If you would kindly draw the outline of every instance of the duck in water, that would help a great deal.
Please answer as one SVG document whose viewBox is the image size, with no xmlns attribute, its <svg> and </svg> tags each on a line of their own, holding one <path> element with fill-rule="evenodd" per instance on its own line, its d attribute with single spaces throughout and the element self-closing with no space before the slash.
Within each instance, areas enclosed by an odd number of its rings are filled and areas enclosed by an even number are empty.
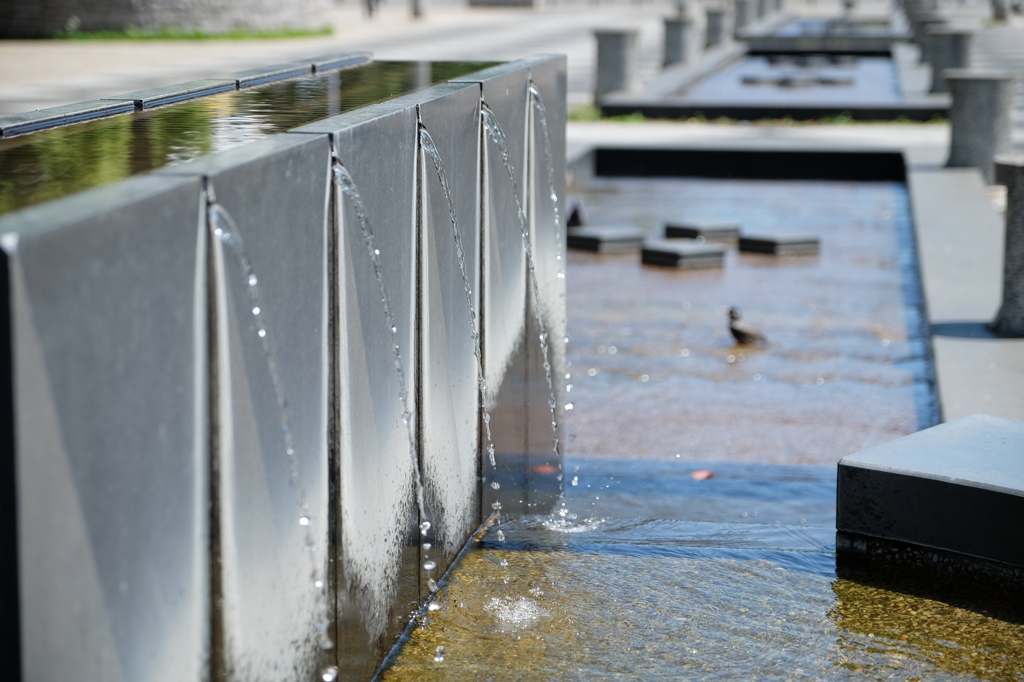
<svg viewBox="0 0 1024 682">
<path fill-rule="evenodd" d="M 768 344 L 766 337 L 760 333 L 744 326 L 739 322 L 741 318 L 741 313 L 739 309 L 734 307 L 730 307 L 728 312 L 729 320 L 729 328 L 732 335 L 738 344 L 759 346 Z"/>
</svg>

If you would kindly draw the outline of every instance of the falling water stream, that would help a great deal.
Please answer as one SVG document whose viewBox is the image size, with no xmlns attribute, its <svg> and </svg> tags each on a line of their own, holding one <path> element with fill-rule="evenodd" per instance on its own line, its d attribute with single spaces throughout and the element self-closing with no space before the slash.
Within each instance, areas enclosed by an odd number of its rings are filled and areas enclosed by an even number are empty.
<svg viewBox="0 0 1024 682">
<path fill-rule="evenodd" d="M 432 525 L 425 502 L 423 478 L 419 460 L 411 406 L 406 381 L 406 377 L 399 338 L 399 328 L 391 304 L 381 265 L 380 251 L 377 247 L 370 219 L 356 185 L 350 173 L 335 156 L 332 166 L 335 185 L 351 204 L 358 222 L 364 246 L 372 264 L 387 328 L 391 338 L 391 348 L 399 384 L 399 396 L 402 406 L 401 418 L 406 430 L 409 453 L 415 476 L 415 497 L 420 520 L 419 528 L 422 538 L 422 567 L 426 572 L 428 585 L 432 592 L 436 588 L 435 572 L 437 564 L 428 554 L 434 545 L 429 536 Z"/>
<path fill-rule="evenodd" d="M 291 407 L 281 379 L 278 358 L 267 308 L 260 291 L 259 279 L 245 248 L 241 233 L 228 211 L 217 201 L 212 183 L 207 181 L 207 224 L 212 237 L 227 249 L 240 269 L 245 289 L 250 302 L 255 334 L 259 338 L 278 408 L 285 455 L 289 466 L 289 484 L 295 493 L 299 517 L 296 522 L 303 528 L 305 549 L 310 562 L 310 581 L 316 592 L 316 624 L 320 648 L 325 650 L 333 648 L 334 644 L 328 634 L 329 621 L 325 593 L 326 582 L 316 540 L 312 532 L 314 520 L 309 514 L 309 506 L 301 475 L 301 463 L 295 447 Z"/>
</svg>

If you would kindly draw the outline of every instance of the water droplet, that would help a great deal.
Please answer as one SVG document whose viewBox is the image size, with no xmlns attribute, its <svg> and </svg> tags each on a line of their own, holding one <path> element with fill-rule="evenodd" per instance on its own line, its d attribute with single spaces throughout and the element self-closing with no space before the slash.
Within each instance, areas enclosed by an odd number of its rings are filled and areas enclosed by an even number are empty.
<svg viewBox="0 0 1024 682">
<path fill-rule="evenodd" d="M 339 673 L 339 669 L 335 666 L 331 666 L 321 671 L 321 679 L 325 682 L 334 682 L 337 678 Z"/>
<path fill-rule="evenodd" d="M 428 578 L 427 581 L 428 590 L 432 592 L 437 590 L 437 582 L 432 578 Z"/>
<path fill-rule="evenodd" d="M 571 481 L 571 485 L 574 486 L 578 486 L 579 483 L 578 476 L 574 476 Z"/>
<path fill-rule="evenodd" d="M 822 385 L 825 383 L 825 379 L 822 377 L 818 377 L 820 378 L 817 378 L 816 382 L 818 385 Z"/>
<path fill-rule="evenodd" d="M 431 523 L 428 521 L 423 521 L 419 526 L 421 534 L 425 536 L 431 527 Z"/>
<path fill-rule="evenodd" d="M 690 353 L 689 349 L 683 348 L 685 349 L 680 350 L 680 356 L 684 357 L 688 357 Z"/>
<path fill-rule="evenodd" d="M 485 424 L 489 423 L 490 421 L 490 415 L 488 412 L 484 412 L 483 416 L 483 420 Z"/>
<path fill-rule="evenodd" d="M 616 354 L 618 350 L 616 346 L 612 345 L 613 346 L 608 346 L 607 351 L 610 354 Z"/>
<path fill-rule="evenodd" d="M 493 490 L 497 490 L 501 487 L 499 482 L 495 481 L 490 482 L 490 486 Z"/>
<path fill-rule="evenodd" d="M 264 329 L 259 329 L 257 333 L 260 338 L 264 338 L 266 335 L 266 330 Z"/>
<path fill-rule="evenodd" d="M 311 518 L 307 516 L 304 516 L 299 519 L 299 524 L 303 526 L 310 526 L 311 524 Z"/>
<path fill-rule="evenodd" d="M 435 662 L 443 662 L 445 659 L 446 650 L 444 646 L 438 645 L 435 650 L 434 659 Z"/>
<path fill-rule="evenodd" d="M 573 388 L 573 384 L 572 383 L 568 383 L 565 388 L 566 392 L 571 392 Z"/>
<path fill-rule="evenodd" d="M 758 381 L 762 379 L 762 375 L 759 373 L 754 373 L 753 376 L 753 380 Z"/>
<path fill-rule="evenodd" d="M 421 545 L 423 550 L 429 550 L 432 548 L 432 544 L 429 542 L 425 542 Z"/>
<path fill-rule="evenodd" d="M 505 536 L 503 532 L 504 531 L 498 530 L 496 533 L 496 537 L 499 542 L 504 542 L 505 540 Z"/>
<path fill-rule="evenodd" d="M 440 610 L 442 608 L 440 604 L 439 603 L 435 601 L 431 601 L 428 605 L 428 611 L 432 612 Z"/>
<path fill-rule="evenodd" d="M 428 560 L 423 564 L 423 568 L 428 571 L 433 571 L 436 567 L 436 562 L 432 560 Z"/>
<path fill-rule="evenodd" d="M 726 358 L 728 363 L 734 363 L 736 360 L 736 356 L 732 354 L 728 354 Z"/>
<path fill-rule="evenodd" d="M 376 255 L 380 255 L 380 250 L 378 249 L 374 249 L 374 254 Z"/>
<path fill-rule="evenodd" d="M 505 559 L 501 559 L 499 563 L 499 565 L 503 567 L 507 567 L 509 566 L 509 562 Z"/>
<path fill-rule="evenodd" d="M 502 507 L 501 503 L 497 501 L 496 501 L 492 503 L 492 509 L 496 510 L 500 510 Z"/>
<path fill-rule="evenodd" d="M 261 311 L 259 307 L 257 306 L 252 309 L 252 312 L 254 316 L 258 316 L 259 315 Z"/>
<path fill-rule="evenodd" d="M 323 581 L 319 580 L 315 580 L 313 584 L 318 589 L 322 588 L 324 584 Z"/>
<path fill-rule="evenodd" d="M 642 374 L 639 379 L 642 382 L 648 382 L 650 378 L 648 374 Z"/>
<path fill-rule="evenodd" d="M 587 371 L 588 376 L 592 376 L 590 377 L 596 376 L 597 372 L 597 368 L 589 368 Z"/>
<path fill-rule="evenodd" d="M 747 512 L 741 512 L 740 515 L 740 517 L 745 518 L 748 516 Z"/>
<path fill-rule="evenodd" d="M 570 402 L 565 404 L 564 408 L 567 412 L 574 409 L 574 404 Z"/>
</svg>

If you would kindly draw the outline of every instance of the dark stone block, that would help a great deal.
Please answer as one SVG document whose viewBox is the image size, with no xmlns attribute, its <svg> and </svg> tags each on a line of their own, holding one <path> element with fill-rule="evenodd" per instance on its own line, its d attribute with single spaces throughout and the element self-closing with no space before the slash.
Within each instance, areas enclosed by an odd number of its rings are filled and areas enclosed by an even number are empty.
<svg viewBox="0 0 1024 682">
<path fill-rule="evenodd" d="M 275 81 L 309 74 L 315 69 L 312 61 L 296 61 L 266 66 L 242 71 L 231 74 L 230 78 L 234 79 L 239 89 L 258 85 Z"/>
<path fill-rule="evenodd" d="M 338 69 L 351 68 L 369 63 L 372 59 L 372 53 L 368 52 L 342 52 L 322 55 L 312 58 L 311 62 L 312 70 L 317 73 L 329 70 Z"/>
<path fill-rule="evenodd" d="M 89 101 L 0 117 L 0 136 L 7 138 L 40 130 L 132 111 L 135 109 L 135 103 L 130 101 L 93 100 Z"/>
<path fill-rule="evenodd" d="M 103 98 L 105 100 L 132 100 L 136 109 L 146 109 L 236 89 L 236 83 L 235 79 L 201 79 L 183 83 Z"/>
<path fill-rule="evenodd" d="M 685 268 L 723 267 L 726 248 L 720 245 L 699 244 L 694 241 L 672 240 L 649 240 L 644 244 L 641 255 L 642 262 L 646 264 Z"/>
<path fill-rule="evenodd" d="M 718 242 L 734 242 L 740 237 L 740 225 L 732 223 L 696 221 L 689 221 L 684 223 L 666 223 L 664 230 L 665 238 L 685 238 Z"/>
<path fill-rule="evenodd" d="M 605 253 L 633 251 L 640 250 L 643 245 L 644 237 L 643 231 L 637 228 L 613 226 L 592 226 L 573 229 L 567 236 L 567 244 L 569 248 L 593 251 Z"/>
<path fill-rule="evenodd" d="M 845 457 L 838 466 L 837 531 L 853 539 L 836 546 L 839 553 L 870 555 L 870 540 L 878 539 L 951 552 L 1016 567 L 1024 567 L 1024 546 L 1012 530 L 1024 516 L 1024 422 L 983 415 L 972 415 Z"/>
<path fill-rule="evenodd" d="M 817 254 L 819 250 L 819 238 L 811 235 L 746 235 L 739 238 L 739 249 L 743 252 L 764 253 L 778 255 L 796 255 Z"/>
</svg>

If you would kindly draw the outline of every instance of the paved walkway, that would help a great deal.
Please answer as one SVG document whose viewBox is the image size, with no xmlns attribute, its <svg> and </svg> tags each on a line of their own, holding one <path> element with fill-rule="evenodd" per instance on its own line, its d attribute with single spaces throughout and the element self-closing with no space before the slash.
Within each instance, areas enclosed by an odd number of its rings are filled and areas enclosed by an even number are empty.
<svg viewBox="0 0 1024 682">
<path fill-rule="evenodd" d="M 633 27 L 641 30 L 641 74 L 651 76 L 659 64 L 661 45 L 661 18 L 675 12 L 673 0 L 656 0 L 639 6 L 623 3 L 595 7 L 581 3 L 543 10 L 523 9 L 441 8 L 430 10 L 422 20 L 412 20 L 404 6 L 385 7 L 372 21 L 354 7 L 334 8 L 328 15 L 335 32 L 332 36 L 281 40 L 177 41 L 0 41 L 0 116 L 202 78 L 219 76 L 239 70 L 344 50 L 370 50 L 377 59 L 456 60 L 510 60 L 542 52 L 567 53 L 569 65 L 568 83 L 570 104 L 591 102 L 595 56 L 592 30 L 599 27 Z"/>
</svg>

